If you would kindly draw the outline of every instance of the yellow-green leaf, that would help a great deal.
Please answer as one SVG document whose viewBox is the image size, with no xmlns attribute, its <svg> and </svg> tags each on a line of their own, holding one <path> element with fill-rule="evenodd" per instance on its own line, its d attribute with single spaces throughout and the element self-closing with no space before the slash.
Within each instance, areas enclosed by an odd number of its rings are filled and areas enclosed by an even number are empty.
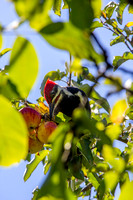
<svg viewBox="0 0 133 200">
<path fill-rule="evenodd" d="M 2 47 L 2 43 L 3 41 L 2 34 L 0 34 L 0 50 Z"/>
<path fill-rule="evenodd" d="M 128 27 L 129 27 L 133 26 L 133 21 L 131 22 L 129 22 L 125 25 Z"/>
<path fill-rule="evenodd" d="M 102 62 L 104 60 L 103 56 L 97 53 L 94 48 L 91 42 L 90 37 L 91 36 L 87 35 L 81 30 L 76 27 L 70 23 L 64 23 L 58 22 L 56 23 L 52 23 L 43 28 L 40 32 L 41 35 L 53 46 L 57 48 L 69 51 L 70 53 L 76 57 L 81 58 L 85 58 L 90 60 L 93 61 L 95 60 L 98 63 Z"/>
<path fill-rule="evenodd" d="M 119 100 L 119 102 L 118 100 L 114 106 L 113 105 L 112 113 L 110 117 L 111 121 L 114 123 L 118 124 L 122 123 L 122 122 L 124 118 L 124 114 L 127 108 L 127 104 L 125 100 Z"/>
<path fill-rule="evenodd" d="M 110 125 L 107 127 L 105 132 L 106 134 L 112 141 L 118 138 L 121 132 L 121 130 L 120 126 L 116 124 L 117 125 Z"/>
<path fill-rule="evenodd" d="M 3 49 L 0 53 L 0 57 L 7 53 L 7 52 L 11 51 L 11 48 L 5 48 L 7 49 Z"/>
<path fill-rule="evenodd" d="M 37 55 L 34 48 L 31 43 L 27 40 L 21 37 L 18 37 L 16 40 L 12 49 L 10 61 L 9 74 L 9 78 L 16 86 L 18 91 L 24 99 L 25 98 L 28 96 L 28 95 L 36 79 L 38 71 L 38 60 Z"/>
<path fill-rule="evenodd" d="M 61 15 L 61 5 L 62 1 L 60 0 L 54 0 L 53 11 L 54 9 L 55 14 L 59 15 L 60 17 Z"/>
<path fill-rule="evenodd" d="M 108 145 L 104 145 L 103 148 L 103 152 L 102 150 L 103 156 L 106 162 L 108 162 L 116 171 L 120 173 L 123 172 L 123 171 L 125 167 L 125 162 L 123 158 L 117 155 L 117 151 L 115 149 Z"/>
<path fill-rule="evenodd" d="M 109 171 L 105 173 L 104 176 L 105 187 L 106 191 L 112 190 L 111 191 L 116 187 L 116 186 L 119 180 L 119 176 L 118 172 L 114 171 Z"/>
<path fill-rule="evenodd" d="M 122 186 L 121 191 L 119 198 L 119 200 L 131 200 L 133 196 L 133 191 L 132 193 L 133 187 L 133 181 L 129 182 L 131 181 L 128 181 Z"/>
<path fill-rule="evenodd" d="M 33 158 L 31 162 L 26 165 L 26 169 L 24 175 L 24 181 L 27 181 L 28 179 L 36 168 L 41 161 L 48 155 L 49 151 L 50 150 L 42 150 L 44 151 L 40 151 L 38 155 L 37 153 L 34 158 Z"/>
<path fill-rule="evenodd" d="M 28 131 L 25 123 L 21 115 L 15 110 L 7 99 L 1 95 L 0 96 L 0 165 L 3 166 L 9 166 L 11 165 L 19 162 L 27 156 L 28 150 Z"/>
</svg>

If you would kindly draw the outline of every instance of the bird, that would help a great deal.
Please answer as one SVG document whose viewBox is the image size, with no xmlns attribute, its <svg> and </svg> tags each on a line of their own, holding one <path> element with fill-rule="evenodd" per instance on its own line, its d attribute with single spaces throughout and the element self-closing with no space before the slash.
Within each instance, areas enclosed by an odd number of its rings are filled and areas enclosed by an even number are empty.
<svg viewBox="0 0 133 200">
<path fill-rule="evenodd" d="M 89 113 L 91 113 L 90 106 L 87 95 L 81 89 L 74 87 L 69 86 L 67 87 L 63 87 L 59 85 L 53 81 L 48 78 L 44 87 L 44 97 L 47 102 L 49 106 L 50 118 L 51 119 L 60 112 L 70 117 L 72 117 L 72 114 L 75 108 L 79 108 L 78 107 L 86 109 Z"/>
</svg>

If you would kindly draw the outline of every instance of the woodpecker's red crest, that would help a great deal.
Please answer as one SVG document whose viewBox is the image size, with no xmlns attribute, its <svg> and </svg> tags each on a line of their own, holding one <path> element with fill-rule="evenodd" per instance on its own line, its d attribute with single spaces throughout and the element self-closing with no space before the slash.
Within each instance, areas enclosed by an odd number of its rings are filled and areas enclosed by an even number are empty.
<svg viewBox="0 0 133 200">
<path fill-rule="evenodd" d="M 44 97 L 46 100 L 49 105 L 52 101 L 52 99 L 50 93 L 53 89 L 54 86 L 57 85 L 57 84 L 48 78 L 48 79 L 45 85 L 44 90 Z"/>
</svg>

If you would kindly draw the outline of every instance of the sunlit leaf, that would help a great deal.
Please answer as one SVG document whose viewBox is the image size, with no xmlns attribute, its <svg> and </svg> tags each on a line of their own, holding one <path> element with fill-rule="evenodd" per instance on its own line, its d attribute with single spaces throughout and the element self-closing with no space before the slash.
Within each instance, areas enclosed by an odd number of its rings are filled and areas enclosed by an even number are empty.
<svg viewBox="0 0 133 200">
<path fill-rule="evenodd" d="M 129 27 L 133 26 L 133 21 L 131 22 L 129 22 L 125 25 L 128 27 Z"/>
<path fill-rule="evenodd" d="M 88 97 L 92 99 L 97 103 L 103 107 L 107 112 L 110 112 L 110 107 L 108 101 L 104 98 L 102 97 L 93 89 L 91 93 L 90 94 L 90 89 L 91 87 L 87 84 L 83 84 L 85 85 L 80 86 L 80 89 L 84 91 Z"/>
<path fill-rule="evenodd" d="M 127 108 L 127 104 L 125 100 L 121 100 L 117 101 L 113 107 L 111 116 L 110 117 L 112 122 L 118 124 L 119 124 L 123 121 L 124 117 L 124 114 Z"/>
<path fill-rule="evenodd" d="M 122 186 L 121 191 L 119 198 L 119 200 L 127 200 L 132 199 L 132 195 L 133 181 L 129 182 L 131 181 L 128 181 Z"/>
<path fill-rule="evenodd" d="M 61 112 L 59 112 L 55 117 L 55 119 L 56 123 L 67 122 L 69 122 L 71 119 L 72 118 L 67 116 Z"/>
<path fill-rule="evenodd" d="M 11 83 L 11 79 L 10 81 L 9 78 L 8 74 L 4 74 L 0 73 L 0 94 L 4 95 L 6 98 L 10 99 L 14 99 L 20 97 L 21 97 L 20 93 L 19 93 L 17 88 L 15 84 L 14 85 L 12 81 Z"/>
<path fill-rule="evenodd" d="M 61 15 L 61 5 L 62 1 L 60 0 L 54 0 L 53 11 L 54 9 L 55 14 L 59 15 L 60 17 Z"/>
<path fill-rule="evenodd" d="M 93 21 L 90 28 L 92 32 L 93 31 L 97 28 L 102 27 L 103 27 L 103 24 L 98 21 Z"/>
<path fill-rule="evenodd" d="M 107 162 L 118 172 L 122 173 L 125 167 L 125 162 L 123 158 L 117 155 L 117 154 L 114 148 L 108 145 L 104 145 L 103 148 L 102 153 L 105 160 Z"/>
<path fill-rule="evenodd" d="M 99 177 L 95 175 L 97 174 L 92 173 L 88 173 L 87 176 L 89 178 L 89 182 L 93 184 L 92 185 L 96 188 L 94 189 L 98 189 L 98 188 L 100 184 L 99 180 L 101 179 L 97 178 Z"/>
<path fill-rule="evenodd" d="M 96 82 L 96 80 L 94 76 L 90 73 L 89 72 L 88 68 L 86 67 L 82 67 L 81 70 L 82 70 L 80 74 L 78 75 L 77 79 L 77 83 L 80 84 L 80 82 L 84 80 L 84 79 L 89 80 L 93 82 Z"/>
<path fill-rule="evenodd" d="M 70 53 L 76 57 L 81 58 L 85 58 L 94 61 L 94 60 L 98 63 L 103 61 L 103 56 L 97 53 L 91 43 L 89 35 L 84 33 L 83 31 L 77 28 L 70 23 L 66 23 L 56 22 L 58 23 L 53 23 L 47 26 L 40 31 L 41 35 L 53 46 L 57 48 L 69 51 Z M 82 52 L 81 50 L 82 48 Z"/>
<path fill-rule="evenodd" d="M 129 13 L 133 14 L 133 5 L 129 5 L 128 10 Z"/>
<path fill-rule="evenodd" d="M 72 63 L 70 67 L 71 72 L 75 73 L 74 74 L 74 75 L 78 75 L 78 74 L 82 73 L 82 71 L 81 60 L 79 58 L 75 58 Z"/>
<path fill-rule="evenodd" d="M 101 12 L 106 13 L 106 17 L 110 18 L 111 17 L 113 13 L 115 8 L 116 8 L 116 3 L 112 1 L 110 1 L 105 7 L 103 11 Z"/>
<path fill-rule="evenodd" d="M 48 154 L 50 152 L 48 150 L 45 150 L 41 151 L 39 153 L 35 154 L 35 157 L 30 161 L 31 162 L 26 165 L 26 169 L 24 175 L 24 181 L 27 181 L 38 165 Z"/>
<path fill-rule="evenodd" d="M 124 10 L 127 5 L 127 2 L 125 0 L 121 0 L 116 9 L 117 19 L 120 24 L 122 24 L 123 18 L 123 14 Z"/>
<path fill-rule="evenodd" d="M 31 43 L 27 40 L 21 37 L 18 37 L 16 40 L 12 49 L 10 61 L 10 66 L 8 71 L 9 75 L 9 79 L 16 85 L 17 89 L 23 98 L 26 98 L 28 95 L 36 79 L 38 71 L 38 59 L 34 48 Z"/>
<path fill-rule="evenodd" d="M 126 52 L 122 55 L 124 56 L 115 56 L 114 61 L 113 59 L 114 70 L 115 70 L 122 64 L 126 61 L 129 60 L 133 60 L 133 54 L 129 52 Z"/>
<path fill-rule="evenodd" d="M 87 112 L 86 112 L 81 109 L 78 108 L 74 110 L 73 114 L 73 118 L 72 118 L 73 120 L 79 128 L 79 131 L 81 131 L 81 129 L 83 134 L 83 131 L 82 129 L 88 130 L 88 134 L 90 133 L 89 137 L 98 137 L 99 139 L 99 143 L 97 143 L 99 149 L 101 149 L 103 144 L 106 144 L 104 143 L 111 145 L 111 141 L 107 135 L 105 135 L 104 131 L 99 130 L 97 127 L 97 120 L 93 119 L 90 118 Z M 77 135 L 78 133 L 78 128 L 77 129 Z"/>
<path fill-rule="evenodd" d="M 62 9 L 68 9 L 69 7 L 67 1 L 68 0 L 63 0 L 64 3 Z"/>
<path fill-rule="evenodd" d="M 91 6 L 93 10 L 94 16 L 95 18 L 99 18 L 99 17 L 101 13 L 102 1 L 100 0 L 92 0 L 94 1 L 90 1 Z"/>
<path fill-rule="evenodd" d="M 126 114 L 129 118 L 129 119 L 133 120 L 133 105 L 131 106 L 126 110 Z"/>
<path fill-rule="evenodd" d="M 11 48 L 5 48 L 7 49 L 3 49 L 0 53 L 0 57 L 1 57 L 8 52 L 11 51 Z"/>
<path fill-rule="evenodd" d="M 110 46 L 111 46 L 118 43 L 123 42 L 125 41 L 125 37 L 122 35 L 115 38 L 115 39 L 110 42 Z"/>
<path fill-rule="evenodd" d="M 3 38 L 2 39 L 2 34 L 0 34 L 0 50 L 2 48 Z"/>
<path fill-rule="evenodd" d="M 1 149 L 0 154 L 0 165 L 3 166 L 11 166 L 9 165 L 15 164 L 19 162 L 23 159 L 25 159 L 28 153 L 28 131 L 25 123 L 21 115 L 15 110 L 7 99 L 2 96 L 0 96 L 0 141 L 0 145 Z"/>
<path fill-rule="evenodd" d="M 54 166 L 52 166 L 49 174 L 38 193 L 37 198 L 38 199 L 40 200 L 44 198 L 45 200 L 45 196 L 51 196 L 58 199 L 72 200 L 76 200 L 76 199 L 72 193 L 66 186 L 66 182 L 64 170 L 60 162 L 59 162 Z"/>
<path fill-rule="evenodd" d="M 112 190 L 110 191 L 114 190 L 114 189 L 117 185 L 119 180 L 119 176 L 118 172 L 114 171 L 109 171 L 105 173 L 104 176 L 105 187 L 106 191 Z"/>
<path fill-rule="evenodd" d="M 51 20 L 49 16 L 49 12 L 51 9 L 53 5 L 53 0 L 44 0 L 43 3 L 40 2 L 34 11 L 34 14 L 32 13 L 29 19 L 30 25 L 33 28 L 38 31 L 48 24 L 51 23 Z"/>
<path fill-rule="evenodd" d="M 119 125 L 109 125 L 106 129 L 106 131 L 105 132 L 112 141 L 118 138 L 121 132 L 121 129 Z"/>
</svg>

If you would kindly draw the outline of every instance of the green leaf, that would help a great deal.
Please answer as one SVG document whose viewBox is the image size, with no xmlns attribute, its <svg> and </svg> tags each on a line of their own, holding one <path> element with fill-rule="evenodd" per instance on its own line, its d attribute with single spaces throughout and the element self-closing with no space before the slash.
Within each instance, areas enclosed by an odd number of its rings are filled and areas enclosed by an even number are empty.
<svg viewBox="0 0 133 200">
<path fill-rule="evenodd" d="M 0 154 L 0 165 L 3 166 L 9 166 L 13 164 L 15 164 L 19 162 L 23 159 L 25 159 L 28 153 L 28 132 L 27 127 L 20 113 L 19 113 L 15 110 L 7 99 L 1 95 L 0 96 L 0 141 L 0 145 L 1 149 Z"/>
<path fill-rule="evenodd" d="M 84 181 L 84 174 L 82 170 L 81 169 L 82 165 L 81 158 L 82 157 L 76 156 L 72 158 L 71 159 L 68 164 L 71 175 L 72 176 L 74 176 L 76 178 Z"/>
<path fill-rule="evenodd" d="M 82 72 L 78 75 L 77 79 L 77 83 L 80 84 L 80 82 L 84 80 L 84 79 L 89 80 L 93 82 L 96 82 L 95 77 L 90 73 L 89 72 L 88 68 L 87 67 L 83 67 L 81 68 Z"/>
<path fill-rule="evenodd" d="M 0 76 L 0 94 L 4 95 L 5 97 L 11 100 L 11 99 L 15 99 L 21 97 L 21 96 L 18 91 L 15 84 L 12 83 L 10 79 L 9 81 L 9 76 L 7 74 L 3 74 L 1 71 Z"/>
<path fill-rule="evenodd" d="M 94 189 L 98 189 L 99 185 L 100 185 L 98 176 L 94 173 L 88 173 L 87 176 L 89 178 L 89 182 L 93 184 L 92 185 L 96 188 Z"/>
<path fill-rule="evenodd" d="M 67 75 L 66 74 L 65 72 L 62 72 L 59 70 L 56 71 L 51 71 L 46 74 L 41 85 L 41 93 L 43 97 L 44 95 L 44 87 L 46 82 L 48 78 L 54 81 L 59 80 L 60 80 Z"/>
<path fill-rule="evenodd" d="M 125 162 L 123 158 L 117 155 L 117 153 L 114 148 L 108 145 L 104 145 L 103 148 L 103 149 L 102 153 L 105 160 L 107 162 L 113 167 L 113 169 L 119 173 L 122 173 L 124 171 L 125 167 Z"/>
<path fill-rule="evenodd" d="M 105 189 L 107 191 L 111 190 L 112 192 L 116 187 L 117 185 L 119 180 L 119 176 L 118 172 L 114 171 L 109 171 L 104 174 Z"/>
<path fill-rule="evenodd" d="M 133 105 L 131 106 L 130 106 L 127 110 L 125 114 L 129 117 L 129 119 L 133 120 Z"/>
<path fill-rule="evenodd" d="M 71 7 L 70 19 L 74 26 L 75 26 L 81 29 L 85 29 L 90 27 L 94 18 L 94 15 L 92 7 L 90 2 L 86 0 L 75 0 L 71 1 L 68 1 L 69 5 L 70 9 Z"/>
<path fill-rule="evenodd" d="M 68 9 L 69 7 L 67 1 L 68 0 L 63 0 L 63 4 L 64 2 L 62 9 Z"/>
<path fill-rule="evenodd" d="M 59 112 L 55 117 L 55 122 L 58 123 L 65 122 L 66 123 L 70 121 L 71 119 L 72 118 L 67 116 L 61 112 Z"/>
<path fill-rule="evenodd" d="M 38 31 L 48 24 L 51 23 L 51 20 L 49 16 L 49 12 L 51 9 L 53 5 L 53 0 L 43 0 L 45 1 L 40 2 L 37 6 L 34 11 L 31 15 L 29 19 L 30 25 L 33 28 Z"/>
<path fill-rule="evenodd" d="M 123 18 L 123 14 L 124 10 L 127 5 L 127 2 L 125 0 L 121 0 L 116 9 L 117 19 L 120 24 L 122 24 Z"/>
<path fill-rule="evenodd" d="M 103 61 L 104 60 L 103 56 L 97 53 L 92 45 L 91 41 L 90 40 L 90 36 L 87 34 L 86 34 L 81 30 L 77 28 L 70 23 L 66 23 L 56 22 L 58 23 L 54 23 L 50 24 L 44 28 L 40 31 L 41 35 L 53 46 L 57 48 L 69 51 L 70 53 L 76 57 L 81 58 L 85 58 L 90 60 L 93 61 L 95 60 L 98 63 Z M 82 48 L 82 52 L 81 50 Z"/>
<path fill-rule="evenodd" d="M 27 40 L 21 37 L 18 37 L 16 40 L 12 49 L 10 61 L 10 66 L 8 72 L 9 74 L 9 78 L 14 85 L 16 85 L 18 91 L 23 98 L 26 98 L 28 95 L 36 79 L 38 71 L 38 59 L 34 48 L 31 43 Z"/>
<path fill-rule="evenodd" d="M 3 50 L 0 52 L 0 57 L 1 57 L 8 52 L 11 51 L 11 48 L 7 48 Z"/>
<path fill-rule="evenodd" d="M 103 27 L 103 24 L 98 21 L 93 21 L 90 27 L 90 30 L 93 32 L 96 28 Z"/>
<path fill-rule="evenodd" d="M 119 125 L 114 124 L 112 125 L 107 126 L 105 133 L 107 134 L 109 138 L 113 141 L 116 139 L 118 139 L 118 138 L 121 133 L 121 129 Z"/>
<path fill-rule="evenodd" d="M 92 0 L 94 1 L 90 1 L 90 3 L 92 7 L 94 15 L 95 18 L 99 18 L 99 17 L 101 13 L 102 1 L 100 0 Z"/>
<path fill-rule="evenodd" d="M 86 130 L 87 131 L 87 135 L 91 138 L 95 138 L 98 137 L 100 142 L 98 144 L 98 148 L 101 149 L 102 145 L 106 143 L 106 144 L 111 145 L 112 143 L 109 137 L 106 135 L 105 134 L 103 130 L 102 131 L 100 126 L 100 129 L 98 125 L 99 122 L 94 119 L 89 117 L 88 113 L 86 112 L 82 109 L 77 108 L 77 109 L 74 110 L 73 114 L 73 118 L 72 118 L 75 123 L 76 123 L 77 127 L 76 134 L 78 134 L 80 130 L 80 133 L 83 133 L 83 130 Z"/>
<path fill-rule="evenodd" d="M 61 5 L 62 1 L 60 0 L 54 0 L 54 2 L 53 9 L 55 14 L 61 16 Z"/>
<path fill-rule="evenodd" d="M 129 5 L 128 8 L 128 12 L 131 14 L 133 14 L 133 5 Z"/>
<path fill-rule="evenodd" d="M 115 56 L 114 61 L 113 59 L 114 71 L 122 64 L 128 60 L 133 60 L 133 54 L 129 52 L 126 52 L 122 55 L 124 56 Z"/>
<path fill-rule="evenodd" d="M 93 157 L 89 146 L 90 144 L 90 142 L 88 138 L 81 138 L 78 144 L 77 145 L 80 151 L 85 158 L 88 162 L 90 164 L 94 163 L 93 162 Z"/>
<path fill-rule="evenodd" d="M 110 111 L 110 107 L 108 101 L 104 98 L 102 97 L 93 89 L 91 93 L 90 94 L 90 89 L 91 87 L 87 84 L 83 84 L 85 85 L 81 85 L 80 88 L 80 89 L 84 91 L 88 97 L 92 99 L 101 106 L 109 113 Z"/>
<path fill-rule="evenodd" d="M 2 39 L 2 34 L 0 34 L 0 50 L 2 48 L 3 38 Z"/>
<path fill-rule="evenodd" d="M 113 14 L 114 10 L 115 9 L 117 4 L 115 2 L 111 1 L 105 6 L 105 7 L 103 11 L 109 19 L 110 18 L 111 18 Z"/>
<path fill-rule="evenodd" d="M 30 161 L 31 162 L 26 165 L 26 169 L 24 173 L 24 181 L 27 181 L 38 165 L 48 154 L 49 152 L 49 150 L 42 150 L 44 151 L 40 151 L 39 154 L 35 154 L 35 157 Z"/>
<path fill-rule="evenodd" d="M 53 166 L 52 167 L 48 176 L 38 193 L 37 199 L 39 199 L 41 200 L 40 197 L 44 197 L 46 196 L 50 197 L 51 196 L 59 199 L 72 200 L 76 200 L 76 199 L 72 193 L 68 188 L 67 190 L 66 183 L 65 174 L 61 164 L 60 162 Z"/>
<path fill-rule="evenodd" d="M 54 143 L 53 144 L 52 155 L 51 160 L 52 158 L 52 163 L 56 163 L 60 158 L 63 152 L 64 146 L 63 147 L 64 143 L 64 142 L 66 135 L 70 128 L 68 124 L 66 123 L 59 125 L 56 129 L 52 135 L 50 142 Z"/>
<path fill-rule="evenodd" d="M 119 200 L 127 200 L 132 199 L 132 195 L 133 181 L 129 182 L 131 181 L 128 181 L 122 186 L 121 191 L 119 198 Z"/>
<path fill-rule="evenodd" d="M 114 45 L 118 43 L 123 42 L 125 41 L 125 37 L 122 35 L 119 36 L 115 38 L 115 39 L 110 42 L 110 46 Z"/>
</svg>

